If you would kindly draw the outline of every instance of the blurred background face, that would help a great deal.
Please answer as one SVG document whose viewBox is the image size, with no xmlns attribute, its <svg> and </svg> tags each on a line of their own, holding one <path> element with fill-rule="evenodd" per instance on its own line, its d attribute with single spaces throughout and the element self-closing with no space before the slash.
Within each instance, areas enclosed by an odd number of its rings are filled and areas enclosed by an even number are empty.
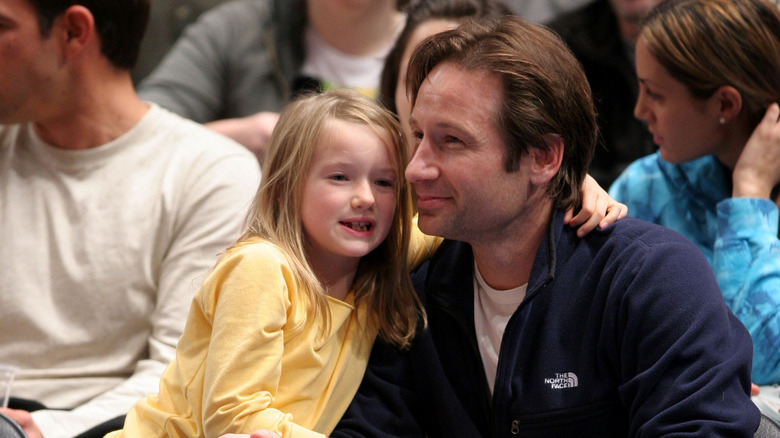
<svg viewBox="0 0 780 438">
<path fill-rule="evenodd" d="M 0 0 L 0 123 L 7 124 L 38 120 L 43 117 L 44 111 L 51 112 L 52 96 L 58 95 L 56 85 L 57 72 L 62 70 L 58 46 L 53 38 L 45 38 L 41 36 L 38 20 L 35 10 L 26 0 Z"/>
<path fill-rule="evenodd" d="M 640 90 L 634 113 L 637 118 L 646 122 L 663 159 L 673 163 L 681 163 L 710 154 L 720 155 L 727 151 L 720 150 L 718 119 L 719 103 L 716 96 L 706 99 L 696 99 L 683 84 L 675 79 L 671 75 L 646 48 L 644 39 L 640 38 L 636 47 L 636 70 Z"/>
<path fill-rule="evenodd" d="M 400 61 L 398 80 L 396 88 L 395 103 L 397 112 L 402 128 L 410 142 L 409 144 L 413 144 L 409 124 L 409 119 L 411 111 L 411 104 L 406 93 L 406 78 L 408 65 L 411 55 L 418 44 L 428 37 L 436 34 L 456 27 L 459 23 L 455 20 L 439 19 L 433 19 L 421 22 L 410 36 Z"/>
<path fill-rule="evenodd" d="M 638 21 L 642 19 L 654 6 L 661 2 L 661 0 L 609 0 L 610 4 L 618 17 L 622 19 L 630 19 Z"/>
<path fill-rule="evenodd" d="M 395 4 L 395 0 L 306 0 L 307 5 L 310 7 L 319 7 L 336 8 L 345 10 L 354 9 L 361 9 L 381 3 L 390 3 Z"/>
<path fill-rule="evenodd" d="M 618 20 L 620 29 L 625 39 L 633 44 L 636 40 L 641 22 L 644 17 L 654 7 L 662 1 L 660 0 L 608 0 Z"/>
</svg>

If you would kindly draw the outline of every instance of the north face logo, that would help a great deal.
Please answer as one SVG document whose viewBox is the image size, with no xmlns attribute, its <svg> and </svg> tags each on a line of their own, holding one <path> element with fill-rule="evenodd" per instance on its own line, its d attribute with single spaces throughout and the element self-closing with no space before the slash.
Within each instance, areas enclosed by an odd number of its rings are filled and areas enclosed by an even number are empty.
<svg viewBox="0 0 780 438">
<path fill-rule="evenodd" d="M 554 378 L 548 378 L 544 379 L 545 385 L 550 385 L 551 389 L 555 389 L 572 388 L 578 386 L 578 379 L 575 373 L 567 372 L 569 373 L 556 373 Z"/>
</svg>

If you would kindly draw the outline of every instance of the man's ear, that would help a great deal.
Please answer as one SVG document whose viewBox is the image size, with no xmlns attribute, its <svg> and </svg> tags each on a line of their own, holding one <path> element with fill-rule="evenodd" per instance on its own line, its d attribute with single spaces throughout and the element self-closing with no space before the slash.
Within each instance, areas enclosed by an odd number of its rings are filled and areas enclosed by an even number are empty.
<svg viewBox="0 0 780 438">
<path fill-rule="evenodd" d="M 720 124 L 726 123 L 736 118 L 739 114 L 742 108 L 742 100 L 740 92 L 731 86 L 725 85 L 717 89 L 711 99 L 713 99 L 713 104 L 717 113 L 717 117 Z"/>
<path fill-rule="evenodd" d="M 558 134 L 545 134 L 543 138 L 546 144 L 545 149 L 535 148 L 529 149 L 529 155 L 531 159 L 530 176 L 531 183 L 537 185 L 545 185 L 556 175 L 562 163 L 564 148 L 564 141 Z"/>
<path fill-rule="evenodd" d="M 73 5 L 66 10 L 55 22 L 54 26 L 63 44 L 66 56 L 70 56 L 79 54 L 88 46 L 96 40 L 96 32 L 94 18 L 90 10 L 80 5 Z"/>
</svg>

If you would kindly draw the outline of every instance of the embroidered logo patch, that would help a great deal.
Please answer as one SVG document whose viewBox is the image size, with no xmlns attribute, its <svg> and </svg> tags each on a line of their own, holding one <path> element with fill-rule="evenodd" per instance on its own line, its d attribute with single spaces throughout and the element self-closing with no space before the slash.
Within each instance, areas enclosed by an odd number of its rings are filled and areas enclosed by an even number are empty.
<svg viewBox="0 0 780 438">
<path fill-rule="evenodd" d="M 578 387 L 578 380 L 577 375 L 571 372 L 565 373 L 556 373 L 554 378 L 544 378 L 544 385 L 550 385 L 551 389 L 560 389 Z"/>
</svg>

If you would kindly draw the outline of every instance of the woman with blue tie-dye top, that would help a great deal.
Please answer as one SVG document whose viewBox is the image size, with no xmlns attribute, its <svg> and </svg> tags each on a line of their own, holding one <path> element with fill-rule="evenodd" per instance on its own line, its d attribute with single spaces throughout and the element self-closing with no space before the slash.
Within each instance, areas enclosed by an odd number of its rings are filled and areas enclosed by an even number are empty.
<svg viewBox="0 0 780 438">
<path fill-rule="evenodd" d="M 675 229 L 685 235 L 698 245 L 712 265 L 727 303 L 750 331 L 754 344 L 753 381 L 759 384 L 780 383 L 780 241 L 778 237 L 778 184 L 780 180 L 780 61 L 780 10 L 767 0 L 669 0 L 659 5 L 646 19 L 636 46 L 636 70 L 641 88 L 634 115 L 647 123 L 660 151 L 631 164 L 609 190 L 612 197 L 627 204 L 631 215 Z"/>
</svg>

